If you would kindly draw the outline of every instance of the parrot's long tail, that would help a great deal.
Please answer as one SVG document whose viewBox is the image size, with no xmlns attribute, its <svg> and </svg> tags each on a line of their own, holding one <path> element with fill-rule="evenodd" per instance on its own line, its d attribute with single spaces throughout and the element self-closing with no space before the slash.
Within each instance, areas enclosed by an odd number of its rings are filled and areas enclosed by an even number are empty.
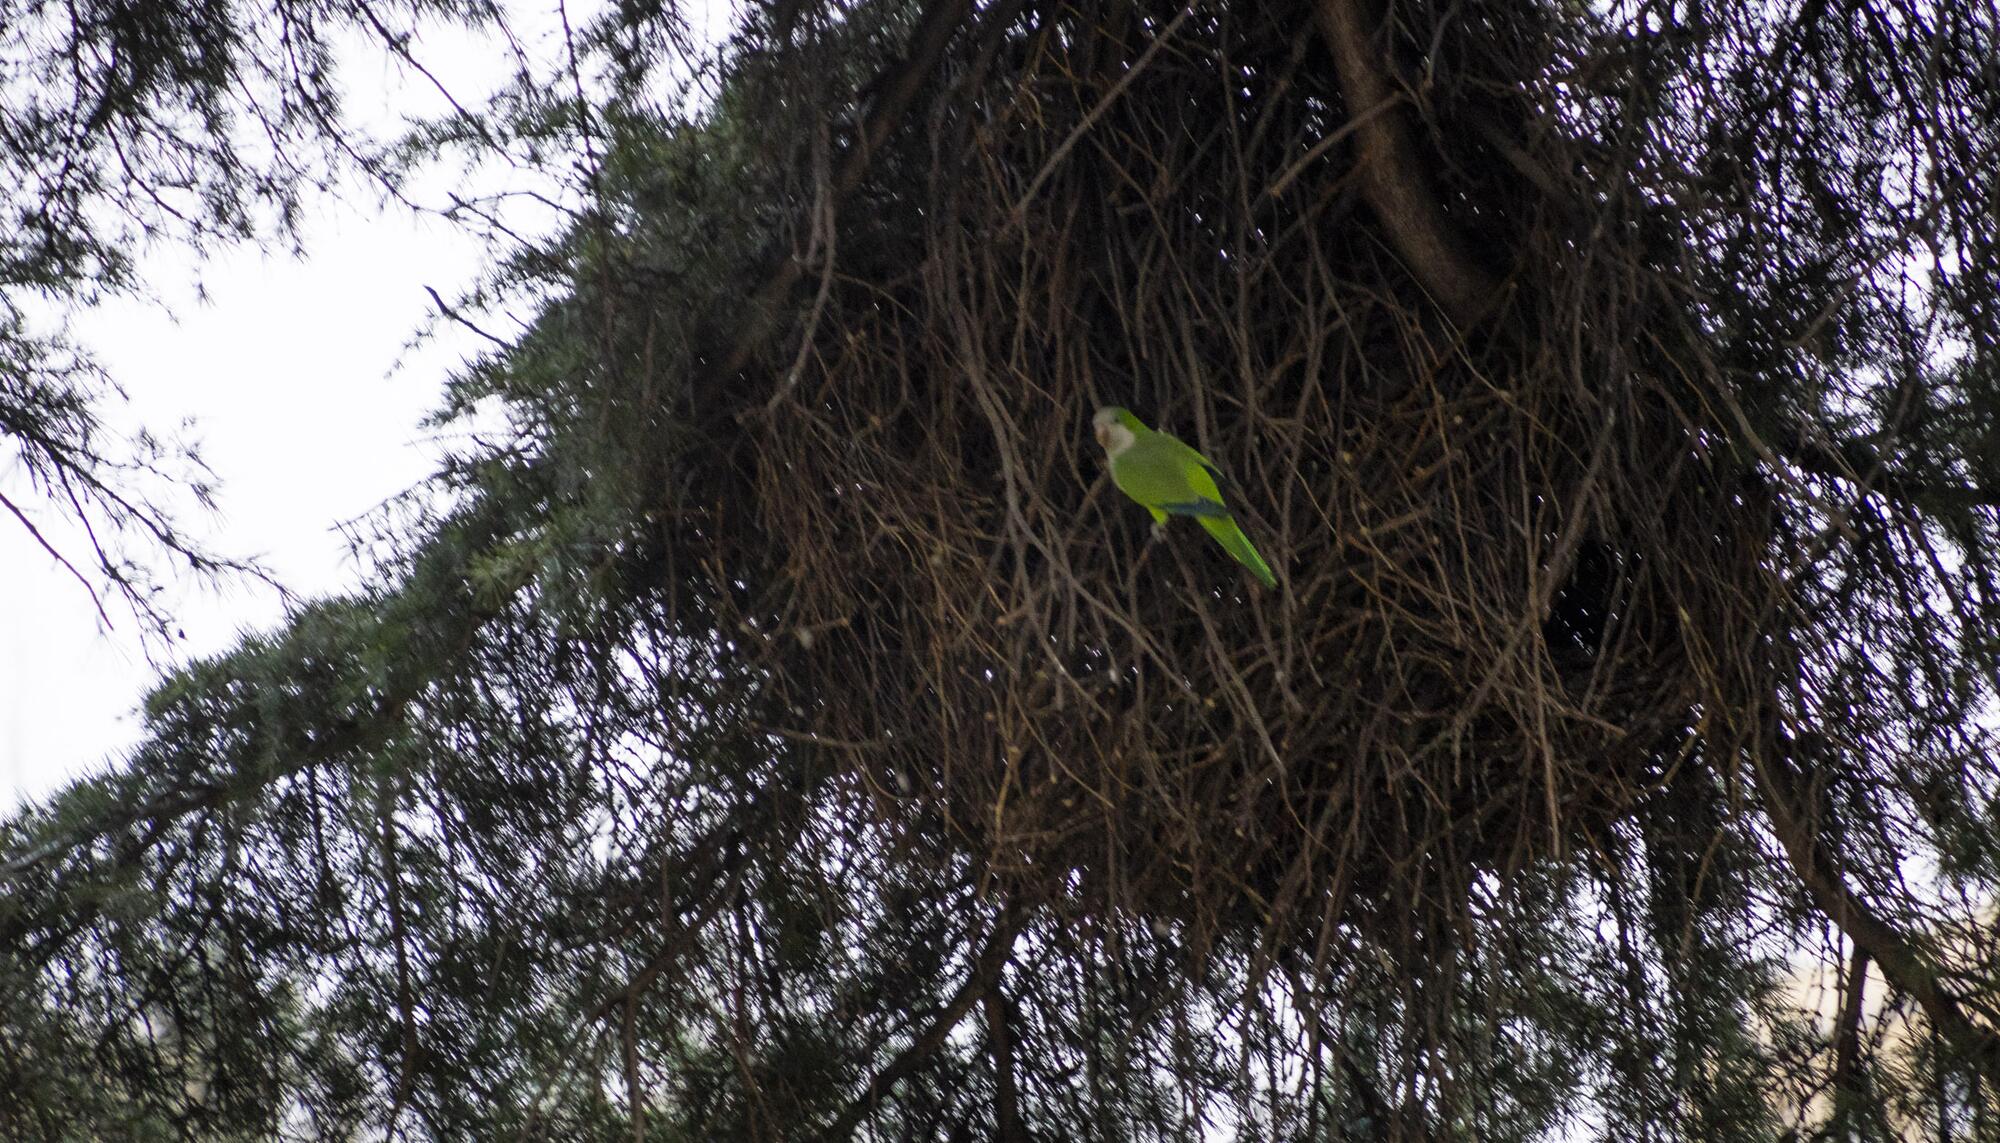
<svg viewBox="0 0 2000 1143">
<path fill-rule="evenodd" d="M 1197 517 L 1199 522 L 1231 556 L 1248 568 L 1266 587 L 1275 588 L 1277 582 L 1274 573 L 1233 519 L 1227 516 L 1211 517 Z"/>
</svg>

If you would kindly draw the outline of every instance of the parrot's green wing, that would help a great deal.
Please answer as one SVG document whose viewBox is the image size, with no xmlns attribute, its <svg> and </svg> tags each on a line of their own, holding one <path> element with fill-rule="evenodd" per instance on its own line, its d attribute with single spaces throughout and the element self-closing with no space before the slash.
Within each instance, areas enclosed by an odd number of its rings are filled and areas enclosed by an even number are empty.
<svg viewBox="0 0 2000 1143">
<path fill-rule="evenodd" d="M 1176 515 L 1225 519 L 1229 514 L 1209 466 L 1199 453 L 1169 435 L 1151 431 L 1112 461 L 1112 475 L 1119 488 L 1148 508 Z"/>
<path fill-rule="evenodd" d="M 1170 514 L 1195 517 L 1230 555 L 1249 569 L 1266 587 L 1276 587 L 1276 576 L 1234 520 L 1222 498 L 1214 467 L 1202 454 L 1171 435 L 1148 430 L 1110 462 L 1114 482 L 1125 493 L 1149 509 L 1158 524 Z"/>
</svg>

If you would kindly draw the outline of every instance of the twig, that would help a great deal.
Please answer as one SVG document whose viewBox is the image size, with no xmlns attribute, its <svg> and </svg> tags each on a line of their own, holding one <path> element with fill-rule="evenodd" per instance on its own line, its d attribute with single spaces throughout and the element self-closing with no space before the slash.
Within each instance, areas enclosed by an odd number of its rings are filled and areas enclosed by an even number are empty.
<svg viewBox="0 0 2000 1143">
<path fill-rule="evenodd" d="M 1146 68 L 1156 55 L 1171 39 L 1193 10 L 1193 3 L 1188 3 L 1161 31 L 1112 87 L 1099 100 L 1052 152 L 1017 201 L 1001 234 L 1007 233 L 1024 222 L 1027 209 L 1045 183 L 1070 152 Z"/>
<path fill-rule="evenodd" d="M 36 542 L 63 568 L 85 588 L 98 615 L 107 628 L 111 628 L 113 624 L 95 587 L 43 534 L 21 508 L 3 494 L 0 494 L 0 506 L 4 506 L 22 525 Z"/>
<path fill-rule="evenodd" d="M 454 323 L 460 325 L 504 350 L 513 348 L 510 343 L 484 329 L 446 302 L 434 287 L 425 284 L 424 289 L 428 293 L 443 316 Z"/>
</svg>

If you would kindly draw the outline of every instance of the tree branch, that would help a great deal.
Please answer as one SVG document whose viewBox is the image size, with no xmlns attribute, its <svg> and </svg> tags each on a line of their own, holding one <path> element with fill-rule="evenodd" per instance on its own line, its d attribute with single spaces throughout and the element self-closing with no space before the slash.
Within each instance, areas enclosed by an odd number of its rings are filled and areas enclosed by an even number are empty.
<svg viewBox="0 0 2000 1143">
<path fill-rule="evenodd" d="M 984 1000 L 988 1045 L 995 1071 L 995 1143 L 1029 1143 L 1031 1138 L 1021 1118 L 1011 1022 L 1013 1006 L 997 985 L 986 992 Z"/>
<path fill-rule="evenodd" d="M 879 94 L 863 104 L 865 111 L 854 143 L 833 179 L 831 199 L 832 209 L 862 180 L 874 155 L 902 119 L 926 78 L 932 73 L 955 32 L 972 11 L 971 0 L 930 0 L 923 10 L 906 57 L 863 87 Z M 795 255 L 785 258 L 750 303 L 721 371 L 725 378 L 743 370 L 768 336 L 790 290 L 804 277 L 809 268 L 805 258 Z M 1003 18 L 1017 6 L 1007 6 L 998 13 Z"/>
<path fill-rule="evenodd" d="M 1498 295 L 1496 284 L 1474 260 L 1445 217 L 1403 116 L 1388 105 L 1403 98 L 1390 84 L 1383 53 L 1371 42 L 1380 17 L 1363 11 L 1364 0 L 1316 0 L 1315 21 L 1334 58 L 1340 86 L 1356 136 L 1362 196 L 1377 217 L 1395 251 L 1455 322 L 1468 326 L 1484 314 Z"/>
<path fill-rule="evenodd" d="M 845 1140 L 900 1080 L 917 1069 L 938 1050 L 966 1015 L 993 989 L 1012 954 L 1014 940 L 1025 923 L 1022 915 L 1011 911 L 1003 915 L 963 984 L 934 1018 L 927 1029 L 875 1075 L 826 1130 L 818 1136 L 823 1140 Z"/>
<path fill-rule="evenodd" d="M 1776 443 L 1778 454 L 1806 471 L 1827 478 L 1855 484 L 1865 484 L 1869 490 L 1905 504 L 1923 502 L 1969 507 L 2000 507 L 2000 490 L 1976 483 L 1960 484 L 1936 484 L 1901 476 L 1889 470 L 1886 461 L 1869 446 L 1857 441 L 1826 443 L 1811 441 L 1796 433 L 1788 433 Z"/>
<path fill-rule="evenodd" d="M 2000 1085 L 2000 1036 L 1973 1023 L 1921 953 L 1848 888 L 1829 849 L 1821 841 L 1818 830 L 1803 816 L 1788 764 L 1759 749 L 1753 756 L 1753 773 L 1770 822 L 1795 871 L 1816 906 L 1855 944 L 1879 965 L 1886 979 L 1918 1001 L 1933 1027 L 1973 1069 Z"/>
<path fill-rule="evenodd" d="M 44 551 L 81 584 L 90 597 L 100 619 L 108 628 L 113 626 L 101 598 L 93 585 L 39 530 L 28 515 L 4 494 L 0 494 L 0 505 L 10 512 Z"/>
<path fill-rule="evenodd" d="M 1860 1102 L 1865 1092 L 1860 1071 L 1861 1026 L 1864 1014 L 1865 988 L 1870 962 L 1868 950 L 1857 945 L 1850 959 L 1848 976 L 1836 1022 L 1834 1044 L 1836 1059 L 1831 1081 L 1834 1104 L 1834 1124 L 1838 1127 L 1858 1114 Z"/>
</svg>

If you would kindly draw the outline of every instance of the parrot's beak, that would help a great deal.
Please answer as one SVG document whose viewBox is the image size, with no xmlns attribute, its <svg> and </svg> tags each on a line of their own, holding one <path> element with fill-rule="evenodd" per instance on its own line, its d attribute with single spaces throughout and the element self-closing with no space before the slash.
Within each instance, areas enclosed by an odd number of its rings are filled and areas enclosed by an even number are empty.
<svg viewBox="0 0 2000 1143">
<path fill-rule="evenodd" d="M 1108 426 L 1100 424 L 1094 427 L 1094 435 L 1098 444 L 1108 450 L 1110 446 L 1110 432 Z"/>
</svg>

